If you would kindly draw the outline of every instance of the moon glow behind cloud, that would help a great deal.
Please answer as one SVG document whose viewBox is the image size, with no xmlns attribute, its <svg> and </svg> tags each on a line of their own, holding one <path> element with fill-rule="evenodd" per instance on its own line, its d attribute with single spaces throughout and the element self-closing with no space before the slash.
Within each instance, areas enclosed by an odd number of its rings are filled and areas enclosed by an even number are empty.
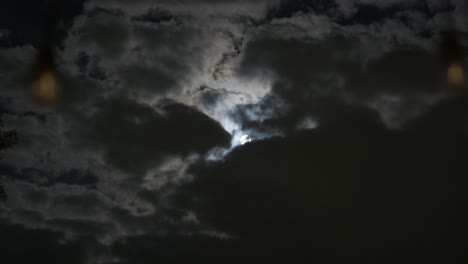
<svg viewBox="0 0 468 264">
<path fill-rule="evenodd" d="M 468 140 L 468 96 L 461 92 L 466 83 L 466 60 L 468 52 L 468 4 L 463 0 L 64 0 L 7 0 L 0 10 L 0 115 L 5 127 L 18 129 L 20 144 L 0 154 L 0 183 L 6 186 L 8 196 L 7 207 L 0 206 L 0 233 L 3 241 L 1 263 L 135 264 L 140 263 L 210 263 L 224 260 L 228 263 L 310 263 L 323 264 L 357 262 L 419 263 L 438 254 L 445 259 L 439 263 L 458 263 L 448 257 L 465 254 L 468 219 L 460 214 L 466 204 L 466 152 Z M 448 29 L 445 17 L 454 17 Z M 440 90 L 453 90 L 450 96 Z"/>
</svg>

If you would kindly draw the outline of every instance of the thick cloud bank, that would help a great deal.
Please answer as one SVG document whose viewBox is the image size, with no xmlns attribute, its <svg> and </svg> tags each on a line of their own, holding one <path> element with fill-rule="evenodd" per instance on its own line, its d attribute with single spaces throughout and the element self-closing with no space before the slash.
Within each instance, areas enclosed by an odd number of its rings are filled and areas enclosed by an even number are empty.
<svg viewBox="0 0 468 264">
<path fill-rule="evenodd" d="M 0 179 L 10 197 L 0 208 L 0 228 L 6 263 L 62 263 L 109 264 L 180 263 L 191 261 L 242 263 L 340 263 L 352 261 L 376 263 L 417 263 L 435 259 L 441 262 L 466 263 L 467 230 L 464 224 L 467 130 L 466 65 L 468 41 L 468 2 L 461 0 L 401 0 L 267 1 L 109 0 L 65 1 L 60 12 L 47 19 L 47 1 L 18 0 L 0 9 L 0 111 L 5 130 L 16 129 L 21 142 L 1 154 Z M 46 72 L 58 89 L 56 103 L 45 107 L 32 101 L 31 90 L 39 73 Z"/>
</svg>

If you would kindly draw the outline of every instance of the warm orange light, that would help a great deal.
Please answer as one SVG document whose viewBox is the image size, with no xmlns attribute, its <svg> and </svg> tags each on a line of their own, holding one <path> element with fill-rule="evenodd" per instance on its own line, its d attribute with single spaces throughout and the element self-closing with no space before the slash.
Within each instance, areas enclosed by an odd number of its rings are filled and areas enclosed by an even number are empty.
<svg viewBox="0 0 468 264">
<path fill-rule="evenodd" d="M 58 94 L 58 84 L 56 76 L 54 72 L 50 70 L 44 70 L 33 83 L 33 98 L 37 103 L 46 104 L 50 104 L 55 102 L 57 98 Z"/>
<path fill-rule="evenodd" d="M 459 86 L 463 85 L 465 80 L 465 74 L 464 70 L 462 66 L 458 64 L 452 64 L 448 69 L 447 74 L 448 80 L 452 85 Z"/>
</svg>

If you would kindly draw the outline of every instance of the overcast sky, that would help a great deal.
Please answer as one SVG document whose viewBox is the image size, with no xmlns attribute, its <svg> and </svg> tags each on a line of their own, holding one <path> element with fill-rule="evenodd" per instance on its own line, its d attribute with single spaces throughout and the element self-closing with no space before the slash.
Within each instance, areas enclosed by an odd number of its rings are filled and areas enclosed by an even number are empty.
<svg viewBox="0 0 468 264">
<path fill-rule="evenodd" d="M 5 129 L 17 129 L 20 142 L 1 156 L 0 183 L 5 184 L 9 199 L 0 206 L 0 262 L 8 264 L 36 263 L 107 264 L 191 263 L 425 263 L 433 259 L 443 263 L 467 263 L 468 247 L 467 209 L 468 103 L 464 83 L 468 44 L 468 0 L 138 0 L 70 0 L 55 9 L 44 0 L 14 0 L 0 3 L 0 110 Z M 32 98 L 37 85 L 52 85 L 58 90 L 52 104 Z"/>
</svg>

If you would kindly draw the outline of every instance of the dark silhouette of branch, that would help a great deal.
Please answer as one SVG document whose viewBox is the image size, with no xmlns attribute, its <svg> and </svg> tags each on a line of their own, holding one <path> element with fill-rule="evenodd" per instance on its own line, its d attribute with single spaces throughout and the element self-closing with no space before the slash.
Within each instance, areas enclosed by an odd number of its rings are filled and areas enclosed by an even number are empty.
<svg viewBox="0 0 468 264">
<path fill-rule="evenodd" d="M 18 137 L 16 131 L 13 130 L 7 131 L 2 130 L 3 124 L 2 120 L 0 118 L 0 151 L 10 148 L 18 142 Z M 0 202 L 2 203 L 6 201 L 7 197 L 7 196 L 4 185 L 0 183 Z M 0 152 L 0 154 L 0 160 L 2 157 Z"/>
<path fill-rule="evenodd" d="M 0 202 L 3 203 L 6 201 L 7 197 L 6 191 L 5 190 L 5 186 L 2 184 L 0 184 Z"/>
</svg>

